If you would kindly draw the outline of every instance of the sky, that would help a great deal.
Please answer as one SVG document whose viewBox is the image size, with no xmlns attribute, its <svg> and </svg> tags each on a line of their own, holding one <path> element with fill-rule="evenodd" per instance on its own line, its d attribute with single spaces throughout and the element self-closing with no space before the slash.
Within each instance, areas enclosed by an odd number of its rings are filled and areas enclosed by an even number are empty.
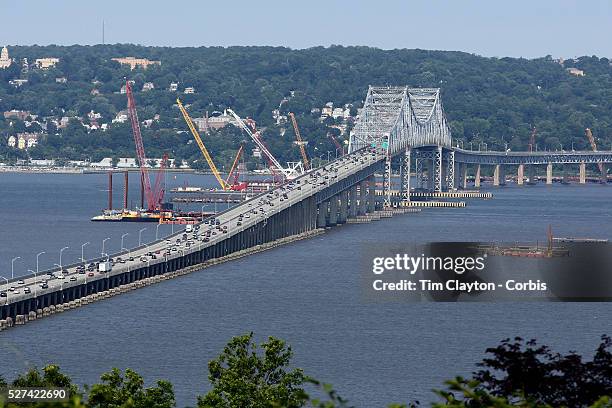
<svg viewBox="0 0 612 408">
<path fill-rule="evenodd" d="M 409 48 L 464 51 L 484 56 L 533 58 L 548 55 L 565 58 L 588 55 L 612 58 L 612 0 L 388 0 L 297 0 L 220 0 L 215 2 L 204 0 L 101 0 L 0 0 L 0 45 L 102 44 L 102 21 L 105 21 L 105 43 L 130 43 L 158 46 L 202 46 L 267 45 L 299 48 L 335 45 L 363 45 L 386 49 Z"/>
</svg>

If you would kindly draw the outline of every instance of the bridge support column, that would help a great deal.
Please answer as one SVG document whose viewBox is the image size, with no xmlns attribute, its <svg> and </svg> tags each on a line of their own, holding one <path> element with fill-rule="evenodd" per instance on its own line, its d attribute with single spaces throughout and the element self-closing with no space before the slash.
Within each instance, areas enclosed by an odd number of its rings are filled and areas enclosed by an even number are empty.
<svg viewBox="0 0 612 408">
<path fill-rule="evenodd" d="M 579 183 L 581 184 L 585 184 L 586 182 L 586 166 L 585 162 L 581 162 L 579 165 Z"/>
<path fill-rule="evenodd" d="M 481 166 L 480 164 L 476 164 L 476 168 L 474 186 L 476 188 L 480 188 L 481 182 Z"/>
<path fill-rule="evenodd" d="M 524 164 L 520 164 L 518 165 L 517 176 L 517 185 L 523 185 L 524 183 Z"/>
<path fill-rule="evenodd" d="M 339 215 L 338 222 L 344 224 L 342 223 L 346 223 L 348 216 L 348 197 L 349 193 L 348 190 L 345 190 L 340 193 L 339 211 Z"/>
<path fill-rule="evenodd" d="M 552 163 L 548 163 L 547 165 L 546 174 L 546 183 L 547 185 L 551 185 L 552 184 L 553 172 L 553 167 Z"/>
<path fill-rule="evenodd" d="M 324 201 L 318 205 L 317 227 L 318 228 L 325 228 L 326 226 L 328 209 L 329 203 L 328 201 Z"/>
<path fill-rule="evenodd" d="M 442 180 L 443 176 L 442 159 L 442 147 L 438 146 L 436 152 L 435 150 L 434 159 L 434 191 L 438 192 L 442 192 Z"/>
<path fill-rule="evenodd" d="M 427 176 L 426 181 L 427 185 L 426 189 L 429 191 L 433 191 L 434 189 L 434 175 L 433 177 L 434 169 L 434 164 L 433 160 L 427 160 Z"/>
<path fill-rule="evenodd" d="M 456 189 L 455 178 L 455 159 L 454 161 L 455 151 L 450 151 L 448 155 L 446 171 L 447 175 L 446 180 L 446 186 L 449 191 L 452 191 Z"/>
<path fill-rule="evenodd" d="M 406 202 L 410 202 L 410 178 L 411 156 L 411 151 L 409 147 L 405 151 L 402 164 L 402 201 Z"/>
<path fill-rule="evenodd" d="M 358 215 L 365 215 L 366 211 L 366 199 L 367 201 L 366 194 L 367 189 L 366 182 L 362 181 L 359 186 L 359 200 L 358 211 Z"/>
<path fill-rule="evenodd" d="M 462 168 L 462 176 L 461 174 L 462 179 L 462 183 L 461 184 L 463 189 L 467 189 L 467 167 L 468 167 L 466 163 L 463 163 Z"/>
<path fill-rule="evenodd" d="M 385 173 L 383 176 L 383 198 L 384 202 L 383 207 L 391 207 L 391 191 L 392 169 L 392 164 L 391 157 L 387 156 L 385 163 Z M 370 212 L 369 205 L 368 203 L 368 212 Z"/>
<path fill-rule="evenodd" d="M 528 166 L 528 183 L 531 184 L 536 184 L 535 167 L 533 164 Z"/>
<path fill-rule="evenodd" d="M 455 169 L 454 173 L 455 173 L 454 181 L 454 185 L 457 190 L 461 188 L 461 177 L 462 173 L 463 163 L 455 163 Z"/>
<path fill-rule="evenodd" d="M 500 165 L 498 164 L 494 166 L 493 185 L 495 186 L 499 186 L 500 184 Z"/>
<path fill-rule="evenodd" d="M 607 164 L 605 163 L 601 163 L 601 170 L 600 183 L 603 184 L 607 184 Z"/>
<path fill-rule="evenodd" d="M 354 185 L 350 187 L 349 194 L 349 210 L 348 217 L 351 218 L 355 218 L 358 212 L 357 195 L 357 187 L 358 186 Z"/>
<path fill-rule="evenodd" d="M 375 211 L 376 202 L 375 193 L 375 177 L 371 175 L 368 179 L 368 185 L 367 206 L 367 213 L 371 213 Z M 389 206 L 391 205 L 389 200 Z"/>
<path fill-rule="evenodd" d="M 338 201 L 339 197 L 336 195 L 337 196 L 333 196 L 330 200 L 329 211 L 329 215 L 328 219 L 327 226 L 334 226 L 337 224 L 338 214 Z"/>
<path fill-rule="evenodd" d="M 423 171 L 423 159 L 419 158 L 418 154 L 415 160 L 415 166 L 416 188 L 418 189 L 422 189 L 423 187 L 424 172 Z"/>
</svg>

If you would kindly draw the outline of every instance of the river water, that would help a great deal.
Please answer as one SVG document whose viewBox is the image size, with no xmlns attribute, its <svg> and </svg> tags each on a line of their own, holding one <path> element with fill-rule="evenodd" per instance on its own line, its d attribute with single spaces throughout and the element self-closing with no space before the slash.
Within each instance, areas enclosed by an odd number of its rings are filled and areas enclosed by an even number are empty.
<svg viewBox="0 0 612 408">
<path fill-rule="evenodd" d="M 207 362 L 218 355 L 230 337 L 253 331 L 259 341 L 272 335 L 287 340 L 295 352 L 294 363 L 316 378 L 334 385 L 341 395 L 360 407 L 381 407 L 391 402 L 428 401 L 435 399 L 430 390 L 458 374 L 470 374 L 486 349 L 511 336 L 534 337 L 562 352 L 573 350 L 591 355 L 603 333 L 611 333 L 612 305 L 603 303 L 368 303 L 361 300 L 359 249 L 371 242 L 484 241 L 544 241 L 549 223 L 557 236 L 583 236 L 612 239 L 612 187 L 595 185 L 511 186 L 493 190 L 495 199 L 469 201 L 465 209 L 434 209 L 368 224 L 344 225 L 317 237 L 207 269 L 0 333 L 1 374 L 10 379 L 30 367 L 55 362 L 79 384 L 91 384 L 112 367 L 136 369 L 149 382 L 162 378 L 174 383 L 179 407 L 195 404 L 195 397 L 208 391 Z M 126 232 L 125 246 L 138 245 L 139 229 L 148 228 L 140 234 L 143 242 L 170 232 L 170 227 L 151 224 L 92 223 L 88 220 L 106 205 L 106 175 L 0 174 L 0 220 L 0 268 L 3 277 L 11 274 L 11 258 L 22 257 L 13 263 L 16 276 L 36 267 L 36 254 L 40 252 L 40 270 L 59 262 L 59 249 L 65 246 L 62 263 L 74 261 L 81 256 L 81 243 L 91 242 L 83 248 L 85 258 L 99 255 L 103 238 L 110 237 L 105 248 L 111 251 L 121 248 L 121 235 Z M 214 180 L 208 176 L 179 174 L 168 176 L 168 188 L 186 183 L 211 186 Z M 119 176 L 115 182 L 115 203 L 121 203 L 122 188 Z M 139 202 L 135 173 L 131 178 L 134 188 L 129 201 Z"/>
</svg>

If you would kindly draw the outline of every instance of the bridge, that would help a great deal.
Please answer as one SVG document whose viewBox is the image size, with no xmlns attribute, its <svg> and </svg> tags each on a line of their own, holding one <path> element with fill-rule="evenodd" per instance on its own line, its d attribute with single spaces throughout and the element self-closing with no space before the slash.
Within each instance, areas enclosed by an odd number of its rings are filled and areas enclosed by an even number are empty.
<svg viewBox="0 0 612 408">
<path fill-rule="evenodd" d="M 530 153 L 498 152 L 474 152 L 453 147 L 441 100 L 440 90 L 403 87 L 370 87 L 359 119 L 349 140 L 349 154 L 308 172 L 268 192 L 263 193 L 200 223 L 190 232 L 182 231 L 146 245 L 88 261 L 13 279 L 1 277 L 0 286 L 0 329 L 75 307 L 156 281 L 175 276 L 183 271 L 197 269 L 231 256 L 241 256 L 292 237 L 307 236 L 325 228 L 345 223 L 391 205 L 391 181 L 394 159 L 399 158 L 402 184 L 401 200 L 410 201 L 410 161 L 414 159 L 418 186 L 431 191 L 455 190 L 461 183 L 459 175 L 464 175 L 468 166 L 475 166 L 478 173 L 482 165 L 498 166 L 498 173 L 507 165 L 530 166 L 557 163 L 583 165 L 587 163 L 612 163 L 612 152 Z M 375 177 L 378 173 L 383 175 L 383 203 L 376 200 Z M 87 265 L 112 261 L 112 269 L 101 272 L 97 269 L 88 270 Z"/>
<path fill-rule="evenodd" d="M 391 206 L 393 196 L 391 186 L 394 158 L 400 157 L 399 170 L 402 179 L 400 193 L 402 201 L 410 201 L 410 172 L 413 160 L 416 177 L 416 189 L 435 192 L 450 191 L 467 188 L 467 172 L 470 167 L 474 169 L 475 188 L 480 187 L 482 166 L 493 166 L 494 185 L 504 185 L 506 170 L 509 166 L 517 166 L 517 184 L 523 184 L 525 170 L 527 166 L 529 183 L 535 183 L 536 165 L 546 165 L 546 183 L 552 183 L 553 165 L 563 165 L 565 180 L 571 165 L 578 165 L 580 183 L 586 183 L 586 164 L 598 164 L 601 183 L 607 182 L 607 164 L 612 163 L 612 151 L 587 152 L 583 151 L 551 152 L 471 151 L 452 146 L 451 136 L 442 104 L 439 88 L 377 87 L 370 86 L 362 112 L 349 141 L 349 153 L 371 146 L 384 154 L 383 197 L 385 206 Z"/>
</svg>

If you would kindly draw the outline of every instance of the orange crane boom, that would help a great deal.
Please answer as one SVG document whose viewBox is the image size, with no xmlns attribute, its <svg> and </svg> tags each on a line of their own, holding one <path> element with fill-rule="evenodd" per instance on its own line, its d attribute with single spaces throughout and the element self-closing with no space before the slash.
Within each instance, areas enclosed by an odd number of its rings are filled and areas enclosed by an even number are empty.
<svg viewBox="0 0 612 408">
<path fill-rule="evenodd" d="M 306 151 L 305 146 L 306 142 L 303 141 L 301 137 L 295 116 L 293 112 L 289 112 L 289 116 L 290 116 L 296 137 L 296 143 L 298 144 L 302 158 L 303 165 L 305 171 L 310 170 L 310 165 Z"/>
</svg>

